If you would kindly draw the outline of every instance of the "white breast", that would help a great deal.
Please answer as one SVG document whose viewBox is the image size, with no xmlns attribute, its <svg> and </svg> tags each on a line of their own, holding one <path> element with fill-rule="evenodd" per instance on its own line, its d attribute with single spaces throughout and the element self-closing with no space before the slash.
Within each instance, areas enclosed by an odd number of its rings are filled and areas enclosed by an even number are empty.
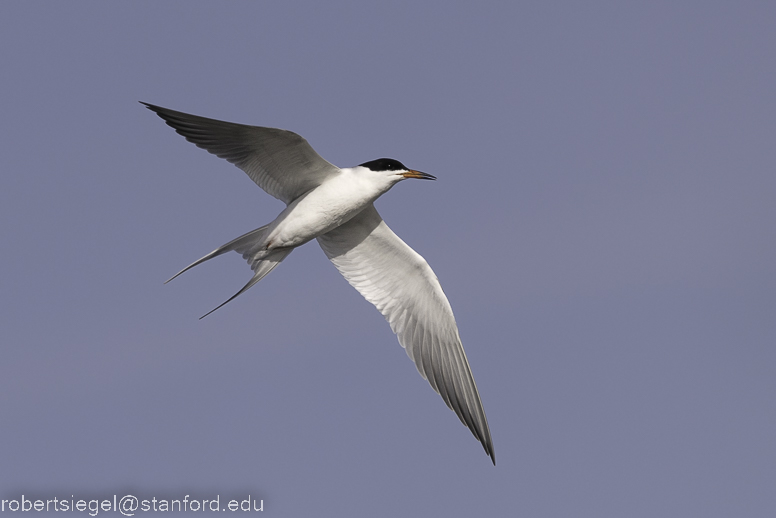
<svg viewBox="0 0 776 518">
<path fill-rule="evenodd" d="M 351 218 L 389 189 L 396 181 L 384 175 L 376 174 L 363 167 L 341 169 L 340 174 L 328 180 L 312 191 L 294 201 L 276 218 L 268 235 L 268 248 L 300 246 L 306 242 L 337 227 Z"/>
</svg>

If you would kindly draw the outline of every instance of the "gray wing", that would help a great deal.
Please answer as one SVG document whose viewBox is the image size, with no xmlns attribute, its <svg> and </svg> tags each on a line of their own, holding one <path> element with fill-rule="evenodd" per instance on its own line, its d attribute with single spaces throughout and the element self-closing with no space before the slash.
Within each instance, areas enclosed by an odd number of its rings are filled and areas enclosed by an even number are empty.
<svg viewBox="0 0 776 518">
<path fill-rule="evenodd" d="M 339 227 L 317 238 L 324 252 L 351 285 L 356 289 L 383 314 L 422 376 L 443 399 L 481 443 L 495 465 L 494 450 L 487 421 L 477 388 L 461 342 L 451 307 L 435 275 L 426 261 L 395 234 L 384 222 L 371 204 L 356 216 Z"/>
<path fill-rule="evenodd" d="M 146 103 L 141 103 L 157 114 L 170 126 L 189 141 L 213 154 L 234 164 L 248 174 L 253 181 L 269 194 L 288 204 L 299 196 L 318 186 L 327 178 L 338 173 L 339 169 L 318 155 L 305 139 L 296 133 L 279 129 L 244 125 L 206 118 L 164 108 Z"/>
</svg>

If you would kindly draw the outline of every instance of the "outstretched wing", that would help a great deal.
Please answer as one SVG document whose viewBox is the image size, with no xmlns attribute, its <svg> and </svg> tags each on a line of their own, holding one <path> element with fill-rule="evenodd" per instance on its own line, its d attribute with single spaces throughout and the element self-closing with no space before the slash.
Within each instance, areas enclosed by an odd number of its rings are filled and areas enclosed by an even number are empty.
<svg viewBox="0 0 776 518">
<path fill-rule="evenodd" d="M 213 154 L 234 164 L 248 174 L 253 181 L 269 194 L 288 204 L 296 198 L 318 186 L 327 178 L 338 173 L 339 169 L 318 155 L 305 139 L 298 134 L 285 130 L 232 123 L 192 115 L 145 103 L 141 103 L 161 117 L 170 126 L 189 141 Z"/>
<path fill-rule="evenodd" d="M 351 285 L 356 289 L 383 314 L 420 373 L 478 439 L 495 464 L 494 450 L 487 421 L 477 388 L 460 339 L 451 307 L 435 275 L 426 261 L 395 234 L 384 222 L 371 204 L 356 216 L 339 227 L 317 238 L 324 252 Z"/>
</svg>

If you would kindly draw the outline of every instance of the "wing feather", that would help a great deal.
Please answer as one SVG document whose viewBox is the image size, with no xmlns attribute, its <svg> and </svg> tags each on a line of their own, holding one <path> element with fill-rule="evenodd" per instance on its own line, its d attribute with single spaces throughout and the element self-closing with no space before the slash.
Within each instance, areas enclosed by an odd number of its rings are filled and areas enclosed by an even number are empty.
<svg viewBox="0 0 776 518">
<path fill-rule="evenodd" d="M 170 126 L 187 140 L 215 155 L 226 160 L 240 168 L 258 185 L 269 194 L 288 204 L 296 198 L 318 186 L 329 177 L 338 173 L 339 169 L 318 155 L 305 139 L 296 133 L 280 129 L 245 125 L 211 119 L 176 111 L 146 103 L 141 103 L 157 114 Z"/>
<path fill-rule="evenodd" d="M 425 260 L 392 232 L 379 215 L 372 204 L 356 216 L 339 227 L 317 238 L 324 252 L 351 285 L 356 289 L 383 314 L 422 376 L 478 439 L 495 464 L 494 450 L 487 421 L 478 391 L 460 339 L 451 307 L 435 275 Z"/>
</svg>

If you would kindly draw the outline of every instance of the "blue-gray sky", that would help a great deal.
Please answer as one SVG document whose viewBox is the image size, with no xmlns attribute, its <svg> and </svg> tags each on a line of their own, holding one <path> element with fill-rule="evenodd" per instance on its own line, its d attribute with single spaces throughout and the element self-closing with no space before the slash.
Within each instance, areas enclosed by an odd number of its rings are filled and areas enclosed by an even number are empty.
<svg viewBox="0 0 776 518">
<path fill-rule="evenodd" d="M 5 2 L 0 5 L 0 141 L 0 341 L 0 496 L 110 495 L 128 490 L 145 495 L 259 495 L 270 516 L 450 516 L 721 517 L 766 516 L 776 508 L 776 36 L 774 2 L 334 2 Z M 290 129 L 303 135 L 327 160 L 344 167 L 387 155 L 440 178 L 437 182 L 403 182 L 376 203 L 389 225 L 432 264 L 451 302 L 491 426 L 498 463 L 494 469 L 475 439 L 422 380 L 380 314 L 346 283 L 313 242 L 298 250 L 258 286 L 202 321 L 196 319 L 236 292 L 251 275 L 237 254 L 210 262 L 163 286 L 166 278 L 217 246 L 274 218 L 283 207 L 232 166 L 187 143 L 140 104 L 140 100 L 219 119 Z"/>
</svg>

